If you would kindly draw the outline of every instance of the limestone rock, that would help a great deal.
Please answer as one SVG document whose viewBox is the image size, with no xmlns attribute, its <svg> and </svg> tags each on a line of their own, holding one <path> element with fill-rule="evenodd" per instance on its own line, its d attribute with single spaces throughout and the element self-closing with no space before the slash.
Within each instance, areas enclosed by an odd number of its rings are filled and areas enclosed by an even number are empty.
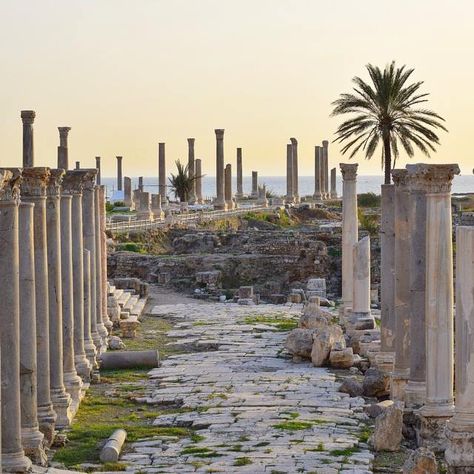
<svg viewBox="0 0 474 474">
<path fill-rule="evenodd" d="M 364 395 L 368 397 L 376 397 L 378 398 L 386 396 L 389 394 L 390 382 L 389 376 L 385 373 L 375 368 L 370 368 L 365 372 L 365 376 L 363 384 Z"/>
<path fill-rule="evenodd" d="M 437 463 L 436 458 L 433 452 L 426 448 L 420 447 L 412 452 L 409 457 L 406 461 L 403 467 L 403 474 L 434 474 L 438 473 L 438 467 Z"/>
<path fill-rule="evenodd" d="M 400 444 L 402 439 L 403 411 L 401 402 L 397 402 L 385 409 L 376 419 L 374 432 L 370 440 L 372 445 L 376 451 L 398 451 L 400 448 Z"/>
<path fill-rule="evenodd" d="M 350 395 L 352 397 L 362 396 L 363 392 L 363 388 L 361 384 L 354 378 L 346 378 L 343 382 L 339 388 L 339 392 L 346 393 Z"/>
<path fill-rule="evenodd" d="M 333 348 L 330 353 L 329 360 L 330 366 L 334 368 L 345 369 L 352 367 L 353 363 L 353 352 L 352 348 L 337 349 Z"/>
<path fill-rule="evenodd" d="M 285 348 L 294 356 L 309 359 L 311 358 L 311 355 L 313 343 L 313 334 L 314 330 L 310 329 L 304 329 L 298 328 L 293 330 L 289 333 L 285 343 Z"/>
<path fill-rule="evenodd" d="M 311 359 L 314 366 L 319 367 L 328 362 L 330 353 L 335 343 L 339 343 L 345 345 L 345 339 L 341 327 L 336 325 L 332 325 L 327 327 L 314 330 L 313 337 L 313 343 L 311 353 Z"/>
<path fill-rule="evenodd" d="M 372 404 L 368 406 L 365 408 L 365 412 L 372 418 L 376 418 L 385 410 L 393 405 L 395 403 L 391 400 L 386 400 L 381 402 Z"/>
<path fill-rule="evenodd" d="M 303 314 L 300 318 L 299 324 L 300 328 L 311 329 L 323 328 L 328 326 L 329 324 L 328 318 L 321 314 Z"/>
<path fill-rule="evenodd" d="M 122 350 L 126 348 L 125 344 L 122 341 L 119 336 L 112 336 L 109 338 L 108 345 L 110 350 Z"/>
</svg>

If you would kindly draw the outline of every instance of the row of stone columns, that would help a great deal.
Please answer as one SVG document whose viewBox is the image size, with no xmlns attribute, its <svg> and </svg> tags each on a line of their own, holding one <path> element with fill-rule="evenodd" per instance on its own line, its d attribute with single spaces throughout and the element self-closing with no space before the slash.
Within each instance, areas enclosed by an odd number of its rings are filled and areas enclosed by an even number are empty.
<svg viewBox="0 0 474 474">
<path fill-rule="evenodd" d="M 316 200 L 334 199 L 337 198 L 336 183 L 336 168 L 331 169 L 330 180 L 329 179 L 329 169 L 328 146 L 328 141 L 324 140 L 321 146 L 315 146 L 315 189 L 313 197 Z"/>
</svg>

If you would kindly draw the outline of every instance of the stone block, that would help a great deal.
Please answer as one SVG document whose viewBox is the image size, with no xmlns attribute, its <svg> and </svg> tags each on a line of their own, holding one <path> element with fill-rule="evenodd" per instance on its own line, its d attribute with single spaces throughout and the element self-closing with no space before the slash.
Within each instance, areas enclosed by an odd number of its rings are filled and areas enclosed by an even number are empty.
<svg viewBox="0 0 474 474">
<path fill-rule="evenodd" d="M 403 417 L 403 404 L 399 402 L 396 402 L 386 409 L 376 418 L 374 432 L 370 440 L 370 442 L 376 451 L 399 451 L 402 439 Z"/>
</svg>

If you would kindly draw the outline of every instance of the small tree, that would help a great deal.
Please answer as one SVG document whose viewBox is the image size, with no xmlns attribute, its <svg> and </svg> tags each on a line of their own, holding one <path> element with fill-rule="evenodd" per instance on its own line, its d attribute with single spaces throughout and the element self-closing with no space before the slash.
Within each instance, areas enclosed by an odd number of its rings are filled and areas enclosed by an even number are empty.
<svg viewBox="0 0 474 474">
<path fill-rule="evenodd" d="M 179 198 L 180 202 L 188 202 L 190 194 L 193 186 L 193 182 L 204 175 L 194 176 L 189 176 L 188 165 L 183 165 L 180 160 L 176 160 L 175 165 L 176 163 L 177 173 L 175 176 L 172 172 L 169 179 L 170 185 L 173 191 L 175 198 Z"/>
</svg>

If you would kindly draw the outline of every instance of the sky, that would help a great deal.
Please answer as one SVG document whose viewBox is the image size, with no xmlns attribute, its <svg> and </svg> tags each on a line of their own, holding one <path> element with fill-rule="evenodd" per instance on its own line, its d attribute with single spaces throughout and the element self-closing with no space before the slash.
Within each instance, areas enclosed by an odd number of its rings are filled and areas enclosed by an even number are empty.
<svg viewBox="0 0 474 474">
<path fill-rule="evenodd" d="M 430 160 L 419 153 L 412 162 L 459 163 L 463 174 L 471 174 L 474 163 L 472 152 L 474 97 L 471 86 L 474 82 L 474 1 L 402 0 L 395 2 L 375 0 L 173 0 L 0 0 L 0 166 L 20 166 L 22 153 L 21 109 L 35 109 L 35 166 L 55 166 L 59 139 L 57 126 L 70 126 L 69 151 L 71 165 L 78 159 L 83 167 L 94 167 L 94 156 L 102 156 L 102 175 L 115 176 L 115 155 L 123 155 L 124 176 L 156 176 L 158 142 L 166 142 L 167 170 L 173 170 L 175 159 L 187 160 L 187 137 L 195 137 L 196 158 L 202 158 L 204 174 L 215 175 L 215 128 L 225 128 L 225 161 L 236 165 L 236 147 L 242 147 L 245 176 L 257 169 L 260 175 L 277 176 L 286 173 L 286 145 L 290 136 L 299 139 L 299 175 L 314 174 L 314 147 L 326 138 L 331 142 L 341 118 L 330 117 L 331 103 L 341 93 L 350 91 L 352 76 L 366 77 L 365 64 L 384 65 L 392 60 L 415 68 L 414 79 L 425 81 L 424 91 L 431 93 L 429 106 L 445 118 L 449 133 L 441 132 L 441 146 Z M 357 155 L 360 174 L 381 174 L 380 152 L 369 161 Z M 330 167 L 349 159 L 341 156 L 339 144 L 330 143 Z M 402 156 L 399 164 L 403 167 L 409 158 Z"/>
</svg>

